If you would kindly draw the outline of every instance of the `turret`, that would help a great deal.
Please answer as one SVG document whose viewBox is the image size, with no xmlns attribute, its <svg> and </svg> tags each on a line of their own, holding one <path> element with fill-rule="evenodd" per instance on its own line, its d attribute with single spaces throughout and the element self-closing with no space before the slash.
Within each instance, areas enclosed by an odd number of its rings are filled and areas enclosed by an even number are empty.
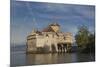
<svg viewBox="0 0 100 67">
<path fill-rule="evenodd" d="M 59 32 L 60 30 L 60 25 L 56 23 L 51 24 L 49 25 L 54 32 Z"/>
</svg>

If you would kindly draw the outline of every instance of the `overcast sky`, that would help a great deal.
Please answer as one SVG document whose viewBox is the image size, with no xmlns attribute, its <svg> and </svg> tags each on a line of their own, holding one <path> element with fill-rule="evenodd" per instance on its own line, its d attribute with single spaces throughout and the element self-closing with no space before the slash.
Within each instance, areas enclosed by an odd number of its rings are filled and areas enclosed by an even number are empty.
<svg viewBox="0 0 100 67">
<path fill-rule="evenodd" d="M 61 25 L 61 30 L 64 32 L 70 32 L 74 35 L 73 36 L 77 33 L 77 28 L 82 25 L 86 25 L 89 29 L 89 31 L 93 33 L 95 28 L 94 26 L 95 24 L 95 7 L 91 5 L 92 6 L 88 5 L 80 5 L 64 4 L 45 3 L 35 2 L 27 2 L 13 1 L 11 4 L 11 44 L 25 44 L 26 42 L 26 38 L 29 33 L 35 28 L 41 30 L 47 26 L 47 25 L 51 23 L 56 22 L 60 25 Z"/>
</svg>

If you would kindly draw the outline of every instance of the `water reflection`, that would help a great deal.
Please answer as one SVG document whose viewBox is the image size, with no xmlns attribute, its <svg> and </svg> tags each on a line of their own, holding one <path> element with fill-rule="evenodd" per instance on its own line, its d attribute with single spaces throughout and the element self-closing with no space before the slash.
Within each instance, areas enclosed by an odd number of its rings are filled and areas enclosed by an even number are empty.
<svg viewBox="0 0 100 67">
<path fill-rule="evenodd" d="M 82 62 L 83 60 L 83 62 L 87 61 L 91 61 L 94 59 L 91 59 L 89 55 L 85 54 L 69 53 L 58 53 L 50 54 L 52 53 L 48 54 L 29 54 L 26 56 L 27 60 L 27 64 L 50 64 L 63 63 L 77 62 L 79 61 Z"/>
<path fill-rule="evenodd" d="M 50 64 L 65 63 L 79 62 L 83 62 L 94 61 L 95 59 L 94 55 L 87 54 L 73 53 L 55 53 L 51 54 L 53 53 L 45 54 L 32 54 L 18 53 L 12 53 L 11 56 L 12 56 L 11 59 L 11 65 L 15 66 L 26 65 L 30 65 L 45 64 Z"/>
<path fill-rule="evenodd" d="M 55 53 L 57 54 L 28 54 L 27 57 L 27 63 L 30 64 L 44 64 L 57 63 L 67 62 L 67 61 L 70 62 L 71 62 L 70 59 L 71 61 L 71 55 L 69 54 L 67 55 L 68 57 L 67 59 L 66 55 L 67 54 L 59 54 Z M 62 58 L 62 56 L 63 56 L 63 57 Z M 69 60 L 69 61 L 68 61 L 68 60 Z"/>
</svg>

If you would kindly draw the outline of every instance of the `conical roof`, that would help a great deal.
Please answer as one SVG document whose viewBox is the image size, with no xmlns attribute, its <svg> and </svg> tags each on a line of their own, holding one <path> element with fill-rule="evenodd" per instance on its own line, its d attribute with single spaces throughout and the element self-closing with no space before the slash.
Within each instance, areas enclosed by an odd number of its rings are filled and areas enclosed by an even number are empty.
<svg viewBox="0 0 100 67">
<path fill-rule="evenodd" d="M 59 24 L 55 22 L 55 23 L 50 24 L 49 26 L 61 26 Z"/>
<path fill-rule="evenodd" d="M 29 35 L 33 35 L 36 34 L 36 30 L 34 28 Z"/>
</svg>

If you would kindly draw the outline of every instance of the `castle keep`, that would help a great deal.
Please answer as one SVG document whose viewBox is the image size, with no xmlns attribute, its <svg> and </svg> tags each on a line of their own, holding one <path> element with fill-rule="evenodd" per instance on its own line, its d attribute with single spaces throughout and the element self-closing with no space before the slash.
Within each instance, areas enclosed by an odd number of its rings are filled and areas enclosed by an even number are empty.
<svg viewBox="0 0 100 67">
<path fill-rule="evenodd" d="M 45 27 L 42 31 L 34 30 L 27 36 L 27 52 L 30 53 L 35 53 L 38 52 L 36 53 L 41 52 L 66 52 L 70 51 L 71 47 L 73 43 L 73 37 L 71 33 L 69 32 L 61 32 L 60 29 L 60 25 L 56 23 L 52 23 L 54 24 L 50 24 L 46 29 Z"/>
</svg>

